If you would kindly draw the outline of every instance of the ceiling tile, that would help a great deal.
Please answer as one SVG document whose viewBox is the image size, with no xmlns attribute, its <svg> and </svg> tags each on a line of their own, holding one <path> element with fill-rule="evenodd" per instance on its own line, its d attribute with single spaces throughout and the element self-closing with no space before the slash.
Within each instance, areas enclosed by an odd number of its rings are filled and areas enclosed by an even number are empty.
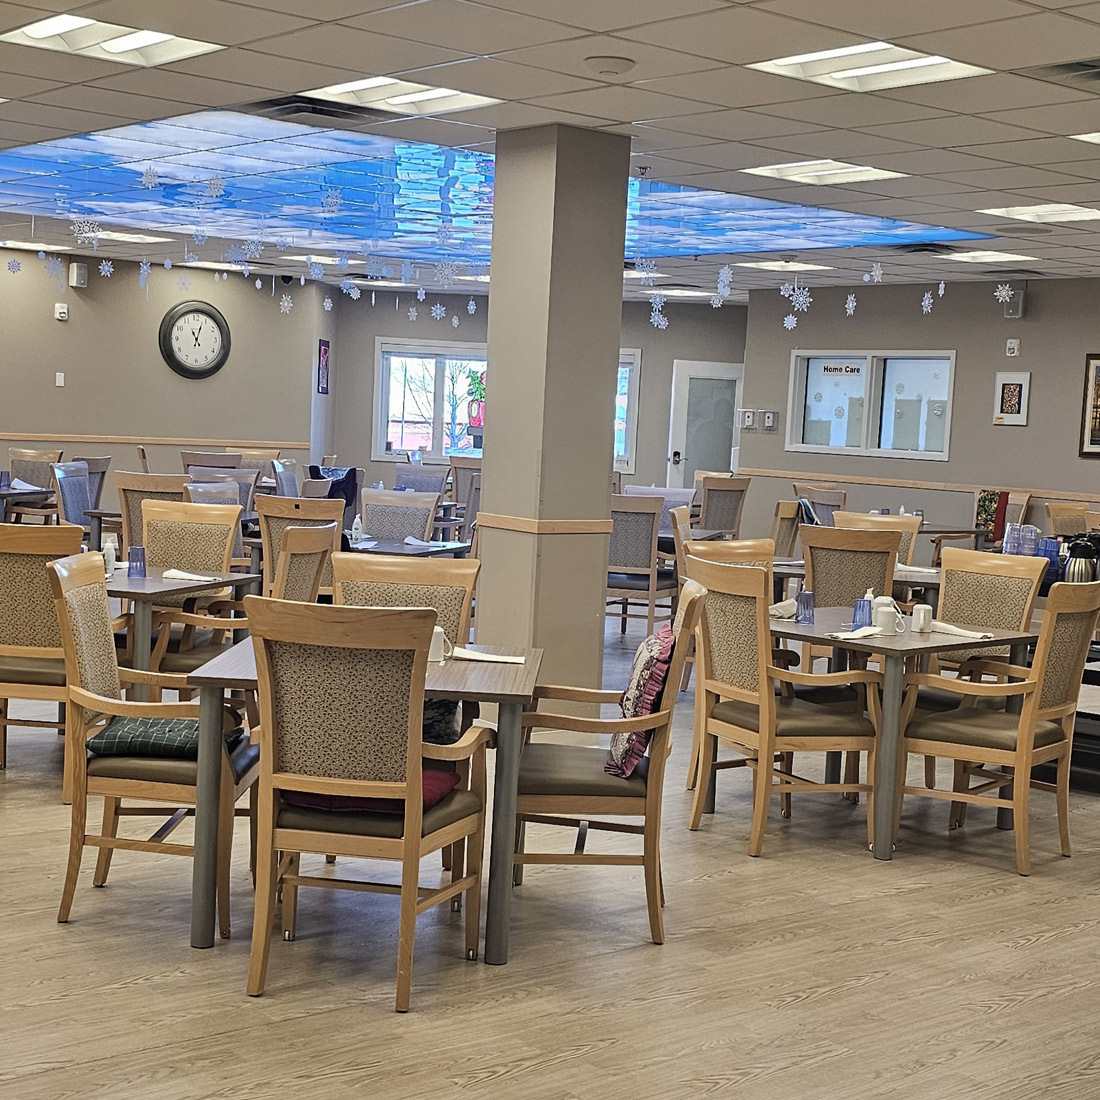
<svg viewBox="0 0 1100 1100">
<path fill-rule="evenodd" d="M 0 72 L 53 79 L 58 82 L 75 83 L 117 73 L 130 67 L 114 63 L 71 55 L 66 55 L 47 50 L 30 48 L 8 43 L 0 43 Z"/>
<path fill-rule="evenodd" d="M 292 15 L 303 16 L 315 21 L 323 22 L 352 17 L 375 10 L 393 6 L 396 0 L 233 0 L 237 5 L 255 9 L 262 9 L 263 12 L 276 11 Z M 253 16 L 260 19 L 264 16 Z"/>
<path fill-rule="evenodd" d="M 492 58 L 481 57 L 435 66 L 430 66 L 408 71 L 409 77 L 420 82 L 499 99 L 518 100 L 601 87 L 595 79 L 585 80 L 569 74 L 561 74 Z"/>
<path fill-rule="evenodd" d="M 946 113 L 935 108 L 903 103 L 869 94 L 839 93 L 820 98 L 795 101 L 775 106 L 764 105 L 757 108 L 761 113 L 799 119 L 830 127 L 854 129 L 860 127 L 880 126 L 906 122 L 913 120 L 946 117 Z"/>
<path fill-rule="evenodd" d="M 738 170 L 759 167 L 775 163 L 776 159 L 774 151 L 741 143 L 721 143 L 683 148 L 667 151 L 665 155 L 672 160 L 684 161 L 710 168 L 729 168 Z"/>
<path fill-rule="evenodd" d="M 645 124 L 617 124 L 607 127 L 608 131 L 629 134 L 632 139 L 632 152 L 638 153 L 666 151 L 683 147 L 717 143 L 720 139 L 711 137 L 705 138 L 697 135 Z"/>
<path fill-rule="evenodd" d="M 1032 8 L 1015 0 L 967 0 L 963 3 L 953 0 L 924 0 L 920 3 L 868 3 L 864 0 L 769 0 L 759 6 L 764 10 L 852 32 L 856 35 L 888 40 L 905 35 L 1002 19 L 1029 13 Z"/>
<path fill-rule="evenodd" d="M 461 52 L 369 32 L 337 24 L 327 24 L 267 39 L 253 46 L 259 52 L 334 65 L 351 69 L 362 75 L 382 75 L 464 59 Z"/>
<path fill-rule="evenodd" d="M 290 94 L 353 80 L 363 75 L 360 71 L 347 69 L 290 58 L 277 57 L 247 49 L 233 47 L 222 51 L 203 55 L 162 67 L 163 71 L 176 72 L 276 89 L 285 94 Z"/>
<path fill-rule="evenodd" d="M 410 4 L 343 20 L 343 24 L 369 31 L 460 50 L 474 55 L 487 55 L 560 40 L 582 34 L 577 28 L 464 0 L 427 0 L 418 4 Z"/>
<path fill-rule="evenodd" d="M 711 110 L 710 105 L 630 86 L 614 86 L 566 94 L 533 99 L 534 104 L 554 109 L 558 108 L 582 114 L 586 113 L 621 121 L 637 121 L 677 116 L 695 111 L 702 113 Z"/>
<path fill-rule="evenodd" d="M 5 3 L 0 3 L 0 33 L 5 33 L 42 19 L 43 13 L 39 10 L 29 7 Z"/>
<path fill-rule="evenodd" d="M 573 114 L 522 103 L 504 102 L 462 112 L 461 120 L 502 130 L 550 124 L 556 122 L 591 127 L 612 123 L 613 120 Z M 693 142 L 699 139 L 689 138 Z"/>
<path fill-rule="evenodd" d="M 1093 158 L 1070 161 L 1056 162 L 1046 165 L 1047 172 L 1052 173 L 1056 172 L 1068 177 L 1083 177 L 1087 179 L 1100 179 L 1100 158 Z M 1029 186 L 1072 186 L 1073 182 L 1069 178 L 1059 180 L 1036 180 Z"/>
<path fill-rule="evenodd" d="M 982 157 L 959 153 L 949 149 L 941 149 L 929 148 L 916 151 L 897 154 L 890 154 L 877 158 L 876 167 L 911 174 L 922 174 L 928 176 L 939 175 L 949 172 L 959 172 L 984 169 L 998 169 L 1004 166 L 994 161 Z"/>
<path fill-rule="evenodd" d="M 884 90 L 880 95 L 912 103 L 918 103 L 966 114 L 981 114 L 987 112 L 1068 102 L 1090 98 L 1088 92 L 1010 73 L 994 73 L 989 75 L 888 90 Z"/>
<path fill-rule="evenodd" d="M 1100 131 L 1100 98 L 1092 97 L 1087 100 L 1067 104 L 989 112 L 984 116 L 994 120 L 1055 135 L 1070 135 Z"/>
<path fill-rule="evenodd" d="M 898 39 L 896 44 L 993 69 L 1020 69 L 1026 67 L 1100 56 L 1100 26 L 1060 14 L 1042 13 L 971 27 L 940 31 Z"/>
<path fill-rule="evenodd" d="M 56 87 L 62 83 L 60 77 L 54 80 L 18 75 L 0 71 L 0 97 L 10 99 L 32 96 Z"/>
<path fill-rule="evenodd" d="M 1027 166 L 1000 166 L 993 170 L 953 172 L 936 172 L 936 176 L 967 186 L 1008 190 L 1022 189 L 1026 187 L 1050 186 L 1077 182 L 1072 174 L 1056 172 L 1046 169 Z M 1100 171 L 1096 176 L 1100 179 Z M 1095 162 L 1099 167 L 1100 162 Z"/>
<path fill-rule="evenodd" d="M 1042 137 L 1029 140 L 956 147 L 958 151 L 982 156 L 1015 164 L 1046 165 L 1075 160 L 1081 156 L 1081 150 L 1088 147 L 1067 138 L 1051 137 Z"/>
<path fill-rule="evenodd" d="M 122 118 L 144 121 L 178 115 L 190 110 L 192 106 L 162 99 L 126 93 L 86 84 L 70 86 L 40 93 L 32 98 L 34 102 L 69 108 L 93 111 Z M 0 77 L 0 95 L 3 89 L 3 81 Z"/>
<path fill-rule="evenodd" d="M 220 107 L 249 102 L 270 97 L 273 90 L 196 77 L 181 73 L 147 68 L 128 69 L 123 72 L 94 82 L 98 86 L 141 95 L 167 96 L 182 103 Z"/>
<path fill-rule="evenodd" d="M 598 4 L 589 0 L 554 0 L 553 11 L 556 20 L 579 28 L 603 32 L 640 25 L 645 23 L 725 8 L 727 0 L 599 0 Z M 546 14 L 546 0 L 481 0 L 490 6 L 510 11 L 538 15 Z"/>
<path fill-rule="evenodd" d="M 694 73 L 641 82 L 639 86 L 673 95 L 678 95 L 730 107 L 756 106 L 788 101 L 811 102 L 817 98 L 832 98 L 834 94 L 828 89 L 736 66 L 727 66 Z"/>
<path fill-rule="evenodd" d="M 780 150 L 805 156 L 847 160 L 869 158 L 885 154 L 915 151 L 918 147 L 911 144 L 856 131 L 829 130 L 806 134 L 797 134 L 774 138 L 753 139 L 753 143 L 773 150 Z"/>
<path fill-rule="evenodd" d="M 61 131 L 66 130 L 73 133 L 81 133 L 116 127 L 127 121 L 117 116 L 94 113 L 84 110 L 26 101 L 11 101 L 6 103 L 0 103 L 0 119 L 48 127 Z"/>
<path fill-rule="evenodd" d="M 362 132 L 374 133 L 406 141 L 449 146 L 464 146 L 471 143 L 483 141 L 492 137 L 492 132 L 486 128 L 459 121 L 459 115 L 446 119 L 425 117 L 417 118 L 401 118 L 394 121 L 361 128 Z"/>
<path fill-rule="evenodd" d="M 259 18 L 255 9 L 211 0 L 187 0 L 186 4 L 175 0 L 102 0 L 80 9 L 79 15 L 124 26 L 152 30 L 224 45 L 232 45 L 303 28 L 312 24 L 314 20 L 293 17 L 275 12 L 267 12 Z"/>
<path fill-rule="evenodd" d="M 932 147 L 950 147 L 1019 140 L 1037 136 L 1037 132 L 984 119 L 956 115 L 932 120 L 924 120 L 867 128 L 865 132 Z"/>
<path fill-rule="evenodd" d="M 776 57 L 849 45 L 856 41 L 868 40 L 864 36 L 829 30 L 753 8 L 731 6 L 727 4 L 721 11 L 669 20 L 622 32 L 622 36 L 736 64 L 764 61 Z"/>
<path fill-rule="evenodd" d="M 758 138 L 810 132 L 823 132 L 823 128 L 808 122 L 774 117 L 745 110 L 725 110 L 690 115 L 665 117 L 661 122 L 662 128 L 724 140 L 754 140 Z"/>
</svg>

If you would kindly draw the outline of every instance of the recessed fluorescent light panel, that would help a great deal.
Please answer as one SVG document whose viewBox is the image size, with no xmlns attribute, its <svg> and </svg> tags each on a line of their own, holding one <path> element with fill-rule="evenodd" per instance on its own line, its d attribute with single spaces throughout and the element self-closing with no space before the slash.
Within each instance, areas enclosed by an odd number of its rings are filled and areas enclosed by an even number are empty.
<svg viewBox="0 0 1100 1100">
<path fill-rule="evenodd" d="M 0 36 L 0 42 L 26 46 L 139 66 L 153 66 L 165 64 L 224 49 L 222 45 L 178 37 L 162 32 L 122 26 L 71 15 L 58 15 L 28 25 Z"/>
<path fill-rule="evenodd" d="M 689 298 L 710 299 L 714 293 L 712 290 L 697 290 L 681 288 L 655 288 L 645 292 L 651 295 L 658 293 L 667 298 Z"/>
<path fill-rule="evenodd" d="M 994 263 L 1008 261 L 1016 261 L 1035 260 L 1037 257 L 986 250 L 987 251 L 973 251 L 954 253 L 949 254 L 949 258 L 956 261 L 970 263 Z"/>
<path fill-rule="evenodd" d="M 1075 135 L 1069 135 L 1073 140 L 1077 140 L 1094 144 L 1100 144 L 1100 132 L 1091 132 Z"/>
<path fill-rule="evenodd" d="M 623 276 L 624 280 L 631 279 L 637 280 L 642 279 L 665 278 L 669 277 L 666 273 L 654 272 L 648 273 L 631 269 L 624 271 Z"/>
<path fill-rule="evenodd" d="M 798 183 L 817 185 L 826 184 L 836 185 L 866 181 L 899 178 L 906 174 L 826 159 L 795 162 L 739 170 L 746 173 Z"/>
<path fill-rule="evenodd" d="M 171 242 L 174 238 L 136 233 L 131 233 L 115 231 L 102 231 L 97 234 L 97 239 L 128 243 L 146 244 Z"/>
<path fill-rule="evenodd" d="M 4 240 L 0 242 L 0 248 L 28 251 L 43 251 L 47 252 L 52 251 L 64 251 L 65 249 L 60 246 L 28 242 L 9 240 Z"/>
<path fill-rule="evenodd" d="M 386 76 L 372 76 L 353 81 L 304 92 L 305 96 L 353 106 L 367 107 L 404 115 L 436 115 L 496 104 L 501 100 L 466 93 L 451 89 L 430 86 Z"/>
<path fill-rule="evenodd" d="M 773 74 L 805 80 L 841 90 L 864 92 L 943 81 L 988 74 L 990 70 L 962 63 L 937 55 L 929 55 L 883 42 L 871 42 L 812 53 L 790 56 L 753 64 L 746 67 Z"/>
<path fill-rule="evenodd" d="M 1038 223 L 1057 222 L 1068 222 L 1100 219 L 1100 209 L 1084 207 L 1071 204 L 1038 204 L 1025 206 L 985 209 L 976 212 L 983 214 Z"/>
<path fill-rule="evenodd" d="M 805 271 L 818 271 L 835 270 L 829 266 L 791 261 L 755 261 L 753 262 L 738 262 L 734 266 L 760 269 L 774 271 L 798 272 Z"/>
</svg>

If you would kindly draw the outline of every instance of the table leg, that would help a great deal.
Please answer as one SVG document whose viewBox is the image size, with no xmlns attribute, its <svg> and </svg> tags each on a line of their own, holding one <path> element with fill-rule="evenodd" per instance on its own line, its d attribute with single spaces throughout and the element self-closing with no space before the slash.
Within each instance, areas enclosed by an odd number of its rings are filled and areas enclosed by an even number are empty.
<svg viewBox="0 0 1100 1100">
<path fill-rule="evenodd" d="M 521 704 L 502 702 L 499 707 L 494 789 L 492 832 L 490 840 L 490 865 L 487 902 L 484 961 L 491 965 L 502 965 L 508 962 L 509 924 L 518 786 L 519 761 L 522 749 Z"/>
<path fill-rule="evenodd" d="M 893 842 L 900 789 L 898 771 L 901 734 L 900 725 L 904 661 L 901 655 L 883 654 L 881 658 L 883 665 L 883 685 L 882 720 L 877 745 L 874 784 L 874 858 L 881 860 L 891 860 L 893 856 Z"/>
<path fill-rule="evenodd" d="M 150 665 L 152 642 L 152 603 L 147 600 L 131 600 L 133 619 L 133 667 L 140 671 L 149 671 Z M 148 689 L 146 685 L 137 684 L 133 687 L 134 698 L 143 701 L 148 699 Z"/>
<path fill-rule="evenodd" d="M 3 496 L 0 496 L 0 523 L 6 522 L 7 497 Z"/>
<path fill-rule="evenodd" d="M 831 751 L 826 753 L 825 772 L 825 782 L 832 784 L 839 783 L 841 779 L 842 763 L 842 753 L 838 751 Z M 829 665 L 829 672 L 836 672 L 845 671 L 848 667 L 848 651 L 838 647 L 833 649 Z"/>
<path fill-rule="evenodd" d="M 222 747 L 222 721 L 223 691 L 220 687 L 205 686 L 200 689 L 199 739 L 198 748 L 190 944 L 195 948 L 211 948 L 214 944 L 218 839 L 218 820 Z"/>
<path fill-rule="evenodd" d="M 94 551 L 100 551 L 102 548 L 102 517 L 93 515 L 89 517 L 89 550 Z"/>
<path fill-rule="evenodd" d="M 258 545 L 254 545 L 250 547 L 250 571 L 255 574 L 262 574 L 262 547 Z M 254 594 L 261 595 L 263 594 L 262 580 L 253 586 L 253 590 Z"/>
<path fill-rule="evenodd" d="M 1010 652 L 1010 663 L 1019 666 L 1026 666 L 1028 657 L 1028 644 L 1019 644 L 1011 647 Z M 1013 811 L 1007 807 L 1002 809 L 998 809 L 996 825 L 999 830 L 1011 830 L 1013 826 Z M 1005 712 L 1018 714 L 1022 711 L 1023 696 L 1008 696 Z M 1003 799 L 1011 801 L 1013 790 L 1011 786 L 1002 786 L 998 792 L 998 796 Z M 1014 782 L 1020 782 L 1022 777 L 1015 777 Z"/>
</svg>

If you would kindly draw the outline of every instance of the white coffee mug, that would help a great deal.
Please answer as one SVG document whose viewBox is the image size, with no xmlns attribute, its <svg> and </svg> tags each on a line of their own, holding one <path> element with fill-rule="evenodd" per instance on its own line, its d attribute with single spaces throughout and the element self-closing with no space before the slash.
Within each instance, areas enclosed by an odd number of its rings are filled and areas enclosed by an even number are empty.
<svg viewBox="0 0 1100 1100">
<path fill-rule="evenodd" d="M 932 613 L 932 609 L 930 605 L 926 604 L 915 604 L 912 610 L 912 630 L 915 632 L 926 633 L 931 631 Z"/>
<path fill-rule="evenodd" d="M 900 632 L 901 626 L 899 622 L 900 617 L 892 606 L 879 606 L 873 610 L 872 623 L 883 635 L 892 635 Z"/>
<path fill-rule="evenodd" d="M 433 634 L 429 649 L 428 661 L 435 663 L 442 663 L 453 654 L 453 647 L 448 640 L 442 627 L 436 626 L 433 630 Z"/>
</svg>

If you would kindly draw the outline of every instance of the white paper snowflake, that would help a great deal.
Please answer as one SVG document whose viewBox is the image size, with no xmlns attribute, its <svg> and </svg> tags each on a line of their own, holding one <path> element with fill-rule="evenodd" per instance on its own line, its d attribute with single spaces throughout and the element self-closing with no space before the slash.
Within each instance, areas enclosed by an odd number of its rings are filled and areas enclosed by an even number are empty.
<svg viewBox="0 0 1100 1100">
<path fill-rule="evenodd" d="M 335 214 L 339 213 L 342 203 L 342 195 L 341 190 L 337 187 L 326 187 L 322 193 L 322 206 L 325 213 L 331 214 Z"/>
<path fill-rule="evenodd" d="M 155 166 L 149 165 L 144 170 L 142 174 L 142 187 L 146 189 L 156 189 L 159 185 L 158 174 Z"/>
<path fill-rule="evenodd" d="M 436 265 L 436 278 L 439 285 L 446 289 L 450 287 L 454 282 L 457 276 L 457 266 L 453 261 L 447 260 Z"/>
<path fill-rule="evenodd" d="M 665 294 L 658 292 L 650 296 L 650 302 L 651 308 L 659 311 L 663 311 L 664 306 L 667 302 L 667 298 Z"/>
<path fill-rule="evenodd" d="M 1008 283 L 998 284 L 993 295 L 996 301 L 1003 304 L 1008 303 L 1014 296 L 1014 290 Z"/>
<path fill-rule="evenodd" d="M 871 281 L 875 283 L 882 283 L 884 272 L 883 265 L 877 262 L 872 265 L 870 272 Z"/>
<path fill-rule="evenodd" d="M 172 270 L 173 266 L 172 260 L 170 258 L 166 258 L 163 263 L 163 266 L 166 271 Z"/>
<path fill-rule="evenodd" d="M 21 269 L 21 265 L 20 261 L 16 259 L 13 259 L 7 262 L 7 269 L 10 273 L 15 274 L 19 273 Z"/>
<path fill-rule="evenodd" d="M 940 281 L 938 285 L 938 296 L 941 298 L 945 295 L 946 285 L 944 281 Z"/>
<path fill-rule="evenodd" d="M 208 197 L 216 199 L 222 197 L 226 189 L 226 184 L 224 179 L 220 175 L 216 174 L 205 181 L 205 190 Z"/>
<path fill-rule="evenodd" d="M 651 323 L 659 330 L 663 331 L 667 329 L 669 325 L 669 318 L 660 311 L 655 311 L 651 316 Z"/>
<path fill-rule="evenodd" d="M 102 277 L 109 278 L 113 275 L 114 270 L 113 263 L 108 259 L 102 260 L 98 266 L 99 273 Z"/>
<path fill-rule="evenodd" d="M 794 290 L 791 296 L 791 300 L 792 308 L 796 311 L 806 311 L 812 303 L 812 299 L 809 288 L 804 286 L 798 286 Z"/>
<path fill-rule="evenodd" d="M 262 256 L 263 248 L 263 244 L 262 240 L 255 238 L 245 240 L 244 248 L 247 258 L 251 260 L 258 259 Z"/>
<path fill-rule="evenodd" d="M 206 244 L 208 239 L 207 231 L 199 229 L 192 234 L 192 241 L 197 246 L 202 246 Z"/>
<path fill-rule="evenodd" d="M 338 270 L 346 270 L 349 265 L 349 254 L 345 251 L 338 251 L 336 255 L 335 266 Z"/>
<path fill-rule="evenodd" d="M 95 246 L 98 242 L 98 238 L 102 230 L 100 225 L 96 220 L 80 218 L 73 221 L 71 227 L 71 231 L 78 245 L 86 245 L 91 244 Z"/>
<path fill-rule="evenodd" d="M 275 243 L 277 250 L 281 252 L 287 250 L 291 245 L 290 239 L 286 237 L 277 237 Z"/>
<path fill-rule="evenodd" d="M 319 280 L 323 277 L 324 271 L 323 265 L 318 262 L 310 260 L 308 263 L 308 272 L 311 279 Z"/>
<path fill-rule="evenodd" d="M 409 259 L 402 260 L 401 275 L 401 279 L 403 283 L 408 284 L 412 282 L 413 278 L 413 262 Z"/>
<path fill-rule="evenodd" d="M 723 285 L 730 286 L 733 278 L 733 271 L 731 266 L 727 264 L 720 268 L 717 281 L 719 285 Z"/>
<path fill-rule="evenodd" d="M 280 310 L 281 314 L 289 314 L 293 306 L 293 300 L 290 294 L 284 293 L 281 298 L 280 303 Z"/>
<path fill-rule="evenodd" d="M 467 303 L 466 309 L 468 314 L 472 316 L 477 313 L 477 303 L 475 297 L 470 297 Z"/>
<path fill-rule="evenodd" d="M 330 312 L 333 308 L 333 300 L 329 297 L 326 296 L 323 300 L 322 306 L 325 312 Z"/>
<path fill-rule="evenodd" d="M 440 302 L 436 302 L 431 308 L 430 312 L 433 319 L 438 321 L 443 319 L 446 317 L 447 313 L 446 307 Z"/>
<path fill-rule="evenodd" d="M 262 289 L 263 284 L 261 279 L 257 278 L 254 284 L 256 289 L 258 290 Z"/>
<path fill-rule="evenodd" d="M 474 261 L 468 265 L 468 270 L 470 275 L 476 277 L 484 276 L 489 274 L 489 264 L 484 261 Z"/>
<path fill-rule="evenodd" d="M 922 295 L 921 303 L 922 313 L 925 315 L 931 314 L 934 301 L 933 295 L 931 291 L 927 291 Z"/>
<path fill-rule="evenodd" d="M 345 294 L 350 296 L 353 289 L 357 289 L 350 277 L 344 277 L 339 284 L 339 289 Z"/>
<path fill-rule="evenodd" d="M 712 308 L 717 309 L 722 307 L 724 300 L 721 294 L 716 293 L 716 294 L 710 297 L 709 302 Z"/>
<path fill-rule="evenodd" d="M 839 420 L 844 418 L 845 410 L 843 406 L 837 405 L 834 410 L 834 417 Z"/>
<path fill-rule="evenodd" d="M 438 247 L 443 248 L 447 246 L 453 238 L 453 232 L 451 227 L 447 225 L 441 225 L 435 235 L 435 240 Z"/>
<path fill-rule="evenodd" d="M 423 302 L 426 297 L 426 289 L 422 286 L 417 288 L 416 295 L 418 301 Z"/>
<path fill-rule="evenodd" d="M 190 287 L 190 280 L 189 276 L 185 274 L 180 274 L 177 279 L 177 286 L 180 291 L 187 291 Z"/>
<path fill-rule="evenodd" d="M 452 328 L 456 329 L 460 326 L 460 321 L 459 316 L 456 314 L 451 316 L 451 322 Z"/>
<path fill-rule="evenodd" d="M 418 310 L 416 306 L 414 306 L 409 308 L 408 313 L 408 318 L 410 322 L 415 322 L 418 317 Z"/>
<path fill-rule="evenodd" d="M 46 260 L 44 266 L 47 276 L 52 279 L 62 282 L 65 277 L 65 268 L 63 263 L 59 257 L 50 255 Z"/>
<path fill-rule="evenodd" d="M 789 283 L 783 283 L 780 288 L 780 293 L 783 298 L 791 299 L 795 289 L 793 284 Z"/>
<path fill-rule="evenodd" d="M 845 310 L 846 316 L 850 317 L 853 316 L 857 306 L 857 301 L 855 293 L 848 293 L 845 303 Z"/>
<path fill-rule="evenodd" d="M 357 284 L 352 284 L 349 290 L 346 292 L 353 301 L 358 301 L 361 297 L 361 289 Z"/>
<path fill-rule="evenodd" d="M 250 271 L 250 266 L 248 262 L 242 263 L 241 271 L 244 278 L 248 278 Z"/>
<path fill-rule="evenodd" d="M 224 258 L 226 262 L 234 264 L 241 264 L 246 261 L 247 256 L 244 245 L 236 244 L 229 247 L 224 254 Z"/>
<path fill-rule="evenodd" d="M 184 257 L 184 263 L 194 263 L 199 259 L 197 254 L 188 250 L 185 250 Z"/>
<path fill-rule="evenodd" d="M 139 287 L 144 287 L 146 284 L 151 271 L 151 262 L 147 259 L 142 259 L 139 264 Z"/>
<path fill-rule="evenodd" d="M 785 316 L 783 320 L 783 327 L 788 331 L 792 330 L 797 326 L 798 318 L 792 313 Z"/>
<path fill-rule="evenodd" d="M 638 257 L 635 261 L 635 271 L 640 275 L 640 282 L 642 286 L 653 286 L 657 270 L 656 260 L 648 257 Z"/>
</svg>

